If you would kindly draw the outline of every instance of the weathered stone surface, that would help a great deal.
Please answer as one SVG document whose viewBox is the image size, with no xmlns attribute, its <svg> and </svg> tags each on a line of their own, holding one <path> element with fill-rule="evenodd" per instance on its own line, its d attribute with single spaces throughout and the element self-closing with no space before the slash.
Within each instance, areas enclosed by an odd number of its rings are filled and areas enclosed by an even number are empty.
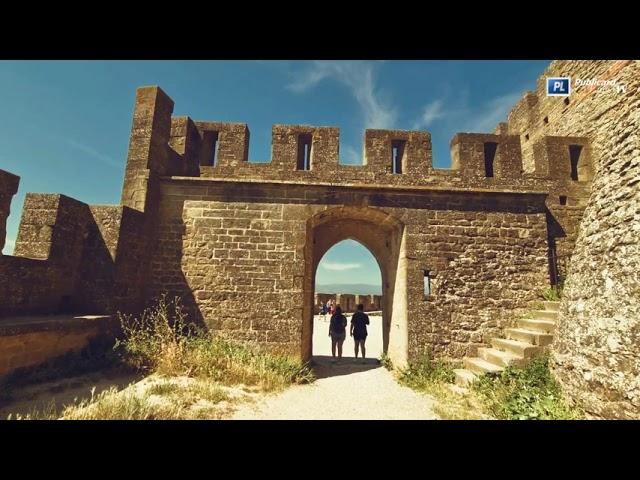
<svg viewBox="0 0 640 480">
<path fill-rule="evenodd" d="M 525 306 L 548 281 L 550 240 L 556 231 L 572 231 L 581 211 L 573 217 L 549 214 L 544 193 L 561 189 L 581 199 L 588 194 L 588 182 L 576 187 L 566 175 L 523 174 L 519 137 L 512 135 L 458 134 L 452 142 L 453 170 L 437 170 L 432 167 L 430 133 L 392 130 L 366 130 L 364 142 L 364 166 L 339 165 L 339 133 L 338 128 L 282 125 L 273 126 L 273 157 L 268 165 L 247 162 L 249 132 L 246 125 L 193 121 L 187 117 L 170 118 L 174 103 L 159 87 L 143 87 L 137 93 L 121 206 L 89 206 L 60 195 L 30 195 L 26 201 L 15 257 L 3 258 L 5 278 L 21 278 L 8 292 L 4 314 L 61 309 L 61 304 L 94 313 L 133 309 L 163 292 L 180 296 L 197 321 L 238 338 L 289 346 L 298 344 L 301 357 L 310 355 L 314 273 L 322 254 L 336 242 L 354 237 L 374 252 L 383 272 L 383 299 L 376 305 L 384 311 L 385 345 L 401 363 L 429 347 L 437 354 L 462 356 L 473 351 L 506 323 L 506 311 Z M 561 140 L 542 143 L 536 158 L 548 173 L 556 170 L 546 164 L 563 156 Z M 429 271 L 432 294 L 425 298 L 424 271 Z M 309 151 L 308 163 L 300 162 L 304 147 Z M 491 158 L 487 159 L 487 144 L 493 147 Z M 587 146 L 587 139 L 574 140 Z"/>
<path fill-rule="evenodd" d="M 121 206 L 90 206 L 61 195 L 30 194 L 25 204 L 15 256 L 0 256 L 0 315 L 53 311 L 63 308 L 94 313 L 137 310 L 162 292 L 180 296 L 195 320 L 238 340 L 257 342 L 307 358 L 311 353 L 315 269 L 323 254 L 337 242 L 351 237 L 369 248 L 382 268 L 384 347 L 398 365 L 430 348 L 436 355 L 458 357 L 475 354 L 506 327 L 514 327 L 511 311 L 528 307 L 541 289 L 571 275 L 556 334 L 556 373 L 569 394 L 596 415 L 630 417 L 638 412 L 638 185 L 638 62 L 553 62 L 547 74 L 619 77 L 628 87 L 622 96 L 587 88 L 571 97 L 568 106 L 561 98 L 544 96 L 541 82 L 536 93 L 528 93 L 493 134 L 458 133 L 451 142 L 452 169 L 433 169 L 430 133 L 393 130 L 366 130 L 362 166 L 340 165 L 338 128 L 274 124 L 272 131 L 272 157 L 269 163 L 248 162 L 249 130 L 246 124 L 192 121 L 189 117 L 171 117 L 173 102 L 159 87 L 143 87 L 137 92 Z M 8 203 L 18 183 L 0 171 L 0 225 L 4 225 Z M 344 296 L 345 306 L 358 301 Z M 425 296 L 425 282 L 429 282 L 431 294 Z"/>
<path fill-rule="evenodd" d="M 593 166 L 577 173 L 589 179 L 593 176 L 592 192 L 579 228 L 570 233 L 577 241 L 571 263 L 553 346 L 556 375 L 566 393 L 592 416 L 606 418 L 640 418 L 640 259 L 640 94 L 640 64 L 636 61 L 554 61 L 539 80 L 536 92 L 529 92 L 508 116 L 508 134 L 522 136 L 525 170 L 538 170 L 536 146 L 546 136 L 589 138 Z M 615 80 L 626 87 L 626 91 L 604 86 L 574 87 L 568 105 L 560 97 L 546 97 L 544 81 L 546 76 L 570 76 L 573 82 L 578 79 Z M 566 214 L 581 217 L 574 211 L 570 194 Z M 558 206 L 549 207 L 554 215 L 558 215 Z M 567 172 L 556 168 L 557 176 Z"/>
<path fill-rule="evenodd" d="M 111 339 L 116 335 L 119 327 L 118 321 L 110 316 L 89 316 L 85 317 L 71 316 L 36 316 L 32 317 L 0 318 L 0 378 L 18 369 L 33 366 L 69 352 L 80 350 L 88 345 L 90 341 L 100 338 Z"/>
</svg>

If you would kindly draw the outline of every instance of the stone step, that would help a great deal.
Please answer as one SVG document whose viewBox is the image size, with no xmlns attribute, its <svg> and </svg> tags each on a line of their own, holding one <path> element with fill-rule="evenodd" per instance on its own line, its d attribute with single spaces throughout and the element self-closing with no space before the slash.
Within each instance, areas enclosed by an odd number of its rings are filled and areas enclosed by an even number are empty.
<svg viewBox="0 0 640 480">
<path fill-rule="evenodd" d="M 517 323 L 519 327 L 530 330 L 543 333 L 553 333 L 555 329 L 555 322 L 547 320 L 529 319 L 519 319 Z"/>
<path fill-rule="evenodd" d="M 534 310 L 532 311 L 531 312 L 531 316 L 536 319 L 541 319 L 551 320 L 555 321 L 557 319 L 558 313 L 557 311 L 547 310 Z"/>
<path fill-rule="evenodd" d="M 502 338 L 491 338 L 491 345 L 496 349 L 516 354 L 525 358 L 531 358 L 542 352 L 542 347 L 531 344 L 531 343 Z"/>
<path fill-rule="evenodd" d="M 534 345 L 541 346 L 546 346 L 552 343 L 553 339 L 553 335 L 520 328 L 509 328 L 505 330 L 505 332 L 508 339 L 516 340 L 529 343 Z"/>
<path fill-rule="evenodd" d="M 505 367 L 510 365 L 515 366 L 523 366 L 525 362 L 525 358 L 522 356 L 514 355 L 513 353 L 507 352 L 493 348 L 482 347 L 478 349 L 478 356 L 483 359 L 493 364 Z"/>
<path fill-rule="evenodd" d="M 545 309 L 545 310 L 558 312 L 557 311 L 559 310 L 560 302 L 558 301 L 545 301 L 543 302 Z"/>
<path fill-rule="evenodd" d="M 463 363 L 466 368 L 477 374 L 481 375 L 487 373 L 492 374 L 496 374 L 504 370 L 503 367 L 487 361 L 481 358 L 477 357 L 466 357 L 463 359 Z"/>
<path fill-rule="evenodd" d="M 466 387 L 470 385 L 477 379 L 477 375 L 471 371 L 466 369 L 454 369 L 455 377 L 455 384 L 462 387 Z"/>
</svg>

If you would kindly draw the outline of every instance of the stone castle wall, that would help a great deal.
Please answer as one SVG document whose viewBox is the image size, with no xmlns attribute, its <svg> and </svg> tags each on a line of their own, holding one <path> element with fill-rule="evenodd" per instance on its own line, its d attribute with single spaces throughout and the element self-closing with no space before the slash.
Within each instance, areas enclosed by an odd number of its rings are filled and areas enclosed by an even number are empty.
<svg viewBox="0 0 640 480">
<path fill-rule="evenodd" d="M 103 313 L 117 310 L 134 311 L 140 307 L 139 293 L 135 287 L 136 271 L 140 251 L 137 212 L 121 206 L 90 206 L 66 196 L 57 194 L 29 194 L 26 197 L 13 256 L 0 255 L 0 316 L 48 313 Z"/>
<path fill-rule="evenodd" d="M 526 308 L 548 284 L 557 282 L 564 264 L 568 264 L 578 225 L 590 191 L 590 168 L 594 152 L 587 136 L 539 135 L 529 153 L 520 134 L 511 134 L 505 124 L 494 134 L 459 133 L 451 140 L 452 169 L 433 169 L 430 133 L 392 130 L 366 130 L 362 166 L 339 165 L 339 129 L 331 127 L 274 125 L 272 132 L 272 158 L 269 164 L 248 163 L 249 131 L 247 125 L 194 121 L 187 117 L 172 117 L 173 102 L 159 87 L 144 87 L 137 90 L 121 206 L 90 206 L 63 196 L 34 196 L 26 206 L 14 257 L 0 257 L 0 279 L 14 279 L 15 288 L 31 289 L 28 295 L 6 290 L 4 315 L 67 307 L 99 313 L 138 309 L 162 293 L 180 296 L 195 320 L 236 339 L 261 343 L 304 356 L 310 354 L 308 330 L 313 311 L 313 281 L 316 264 L 331 242 L 354 237 L 374 253 L 382 269 L 385 344 L 408 360 L 428 348 L 438 355 L 458 357 L 475 353 L 475 349 L 510 322 L 513 309 Z M 580 178 L 571 178 L 570 149 L 581 146 Z M 431 295 L 425 296 L 425 282 L 431 283 Z M 18 272 L 27 260 L 35 265 Z M 35 305 L 16 302 L 25 297 Z"/>
<path fill-rule="evenodd" d="M 571 233 L 577 240 L 570 266 L 553 347 L 555 374 L 567 394 L 591 415 L 606 418 L 640 418 L 640 231 L 640 63 L 636 61 L 557 61 L 553 62 L 540 78 L 535 92 L 528 93 L 510 113 L 506 124 L 499 126 L 498 130 L 521 137 L 525 170 L 537 169 L 535 142 L 547 135 L 590 138 L 593 166 L 577 173 L 593 179 L 593 187 L 579 228 Z M 573 87 L 567 101 L 560 97 L 546 97 L 544 81 L 546 76 L 570 76 L 573 84 L 577 79 L 616 80 L 626 87 L 626 91 L 600 86 Z M 572 215 L 570 201 L 567 208 Z M 583 212 L 575 212 L 577 219 Z"/>
<path fill-rule="evenodd" d="M 326 303 L 331 300 L 334 305 L 339 305 L 343 312 L 351 313 L 357 311 L 357 304 L 362 304 L 365 312 L 372 311 L 378 311 L 382 309 L 382 295 L 346 294 L 339 294 L 317 293 L 314 296 L 315 313 L 318 313 L 321 302 Z"/>
<path fill-rule="evenodd" d="M 305 294 L 304 278 L 309 275 L 304 255 L 309 219 L 353 200 L 353 193 L 324 187 L 268 185 L 257 184 L 240 189 L 234 184 L 210 183 L 163 180 L 157 246 L 152 255 L 150 277 L 153 296 L 164 290 L 182 297 L 183 301 L 202 322 L 237 339 L 258 341 L 298 350 L 301 335 L 303 306 L 310 301 Z M 482 343 L 484 337 L 495 333 L 507 319 L 509 311 L 535 299 L 536 291 L 548 285 L 548 270 L 544 195 L 527 195 L 516 203 L 514 195 L 463 194 L 433 193 L 429 199 L 377 191 L 377 208 L 405 224 L 406 249 L 411 257 L 408 268 L 408 336 L 413 354 L 429 345 L 439 354 L 462 356 Z M 438 287 L 429 300 L 424 299 L 423 270 L 438 271 Z M 330 191 L 333 198 L 329 204 L 326 199 Z"/>
</svg>

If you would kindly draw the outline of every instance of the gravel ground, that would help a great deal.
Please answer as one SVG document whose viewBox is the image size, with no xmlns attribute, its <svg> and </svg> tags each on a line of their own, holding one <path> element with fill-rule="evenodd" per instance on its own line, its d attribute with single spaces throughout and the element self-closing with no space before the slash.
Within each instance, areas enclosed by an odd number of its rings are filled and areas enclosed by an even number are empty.
<svg viewBox="0 0 640 480">
<path fill-rule="evenodd" d="M 381 317 L 371 317 L 371 324 L 367 341 L 367 359 L 364 363 L 354 358 L 353 341 L 348 335 L 344 344 L 343 359 L 335 365 L 331 360 L 331 347 L 328 335 L 328 322 L 324 322 L 320 317 L 316 317 L 314 328 L 314 351 L 315 372 L 318 379 L 311 385 L 294 386 L 279 394 L 269 395 L 254 403 L 242 404 L 231 418 L 236 419 L 424 419 L 437 419 L 438 417 L 433 411 L 434 400 L 430 397 L 416 392 L 397 383 L 390 372 L 381 366 L 377 360 L 382 352 L 382 338 Z"/>
</svg>

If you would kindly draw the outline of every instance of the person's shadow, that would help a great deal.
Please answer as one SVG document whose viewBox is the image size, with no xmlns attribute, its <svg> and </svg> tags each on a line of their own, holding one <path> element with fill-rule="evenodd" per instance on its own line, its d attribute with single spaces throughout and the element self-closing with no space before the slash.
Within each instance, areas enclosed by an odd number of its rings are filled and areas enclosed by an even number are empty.
<svg viewBox="0 0 640 480">
<path fill-rule="evenodd" d="M 368 358 L 363 361 L 361 358 L 347 357 L 343 356 L 337 363 L 333 363 L 333 357 L 324 355 L 313 356 L 310 363 L 317 379 L 346 375 L 370 370 L 383 367 L 377 358 Z"/>
</svg>

